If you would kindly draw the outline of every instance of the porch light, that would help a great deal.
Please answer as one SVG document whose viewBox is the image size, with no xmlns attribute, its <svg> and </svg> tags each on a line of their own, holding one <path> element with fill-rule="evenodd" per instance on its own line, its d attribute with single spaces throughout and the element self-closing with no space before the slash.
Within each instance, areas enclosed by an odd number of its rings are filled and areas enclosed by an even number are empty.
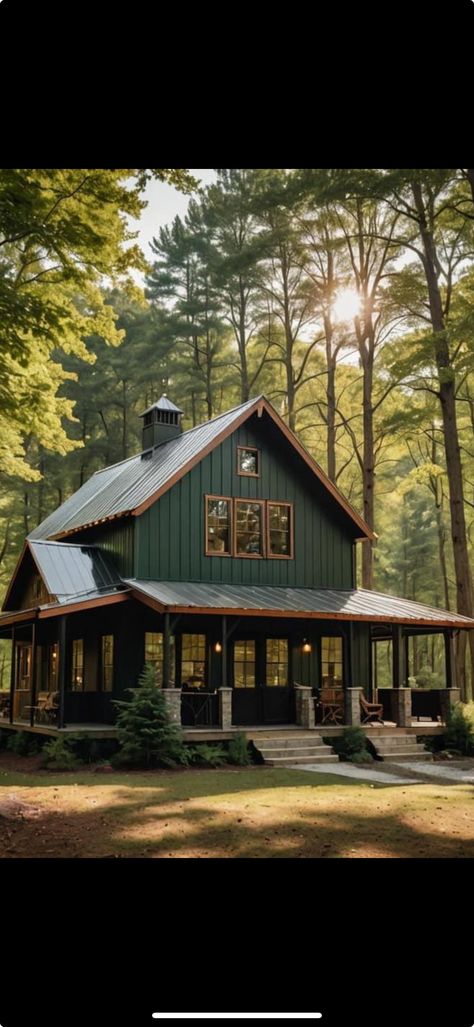
<svg viewBox="0 0 474 1027">
<path fill-rule="evenodd" d="M 222 652 L 222 645 L 218 640 L 215 644 L 214 649 L 216 653 L 218 653 Z"/>
<path fill-rule="evenodd" d="M 305 638 L 303 638 L 302 652 L 306 653 L 310 653 L 312 651 L 312 647 L 310 642 Z"/>
</svg>

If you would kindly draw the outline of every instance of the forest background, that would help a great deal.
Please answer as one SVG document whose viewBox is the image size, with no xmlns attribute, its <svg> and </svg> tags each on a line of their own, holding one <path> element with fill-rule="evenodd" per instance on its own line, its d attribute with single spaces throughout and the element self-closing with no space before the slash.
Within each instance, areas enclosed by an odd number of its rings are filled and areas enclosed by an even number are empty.
<svg viewBox="0 0 474 1027">
<path fill-rule="evenodd" d="M 141 449 L 141 412 L 164 392 L 183 410 L 185 430 L 261 393 L 265 393 L 317 461 L 379 536 L 375 543 L 359 545 L 358 585 L 474 616 L 471 566 L 474 538 L 474 169 L 216 169 L 211 184 L 203 186 L 185 169 L 0 169 L 0 590 L 3 595 L 27 534 L 97 470 Z M 191 197 L 185 214 L 157 230 L 148 253 L 141 249 L 131 226 L 143 215 L 149 183 L 165 182 Z M 412 640 L 411 673 L 419 684 L 435 687 L 443 681 L 443 648 L 436 636 Z M 474 639 L 460 633 L 456 640 L 457 675 L 465 699 L 473 695 Z M 8 671 L 5 645 L 0 651 L 0 679 Z M 390 649 L 388 645 L 380 683 L 390 674 Z"/>
</svg>

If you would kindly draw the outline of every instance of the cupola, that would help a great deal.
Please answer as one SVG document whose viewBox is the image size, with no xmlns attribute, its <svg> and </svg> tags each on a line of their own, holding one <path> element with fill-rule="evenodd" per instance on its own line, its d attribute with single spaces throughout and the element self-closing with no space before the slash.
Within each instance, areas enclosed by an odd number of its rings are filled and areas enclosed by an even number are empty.
<svg viewBox="0 0 474 1027">
<path fill-rule="evenodd" d="M 164 393 L 159 400 L 147 409 L 140 415 L 143 419 L 142 450 L 148 450 L 178 436 L 182 432 L 181 419 L 183 411 L 174 405 Z"/>
</svg>

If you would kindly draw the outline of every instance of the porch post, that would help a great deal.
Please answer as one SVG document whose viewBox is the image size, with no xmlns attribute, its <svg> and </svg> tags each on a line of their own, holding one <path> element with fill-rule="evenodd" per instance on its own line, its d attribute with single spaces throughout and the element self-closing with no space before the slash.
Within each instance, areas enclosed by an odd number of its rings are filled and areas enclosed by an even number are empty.
<svg viewBox="0 0 474 1027">
<path fill-rule="evenodd" d="M 59 628 L 58 679 L 59 695 L 58 728 L 64 728 L 65 724 L 65 695 L 66 673 L 66 646 L 67 642 L 66 633 L 66 618 L 64 615 L 60 617 Z"/>
<path fill-rule="evenodd" d="M 404 685 L 408 686 L 408 679 L 410 675 L 409 656 L 409 635 L 405 633 L 404 640 Z"/>
<path fill-rule="evenodd" d="M 394 689 L 406 687 L 405 654 L 401 625 L 397 624 L 392 626 L 392 683 Z"/>
<path fill-rule="evenodd" d="M 313 729 L 315 726 L 315 701 L 312 695 L 312 688 L 309 686 L 295 685 L 296 724 L 307 729 Z"/>
<path fill-rule="evenodd" d="M 15 631 L 14 625 L 12 628 L 12 649 L 11 666 L 10 689 L 10 704 L 9 719 L 10 723 L 13 723 L 14 715 L 13 717 L 14 709 L 14 695 L 16 671 L 16 654 Z"/>
<path fill-rule="evenodd" d="M 454 639 L 452 630 L 443 631 L 445 648 L 445 667 L 446 685 L 445 689 L 440 690 L 441 719 L 445 724 L 454 706 L 460 701 L 460 690 L 456 686 L 456 668 L 454 648 Z"/>
<path fill-rule="evenodd" d="M 443 632 L 445 649 L 445 663 L 446 685 L 446 689 L 456 688 L 455 666 L 456 668 L 454 653 L 454 641 L 453 632 L 449 630 Z"/>
<path fill-rule="evenodd" d="M 392 678 L 395 706 L 395 715 L 397 725 L 401 727 L 411 727 L 412 712 L 411 689 L 406 686 L 406 677 L 405 648 L 401 624 L 393 625 L 392 632 Z"/>
<path fill-rule="evenodd" d="M 31 702 L 30 715 L 30 726 L 34 726 L 35 717 L 36 691 L 36 662 L 37 664 L 36 656 L 37 652 L 36 639 L 36 622 L 33 620 L 32 629 L 31 667 L 30 704 Z"/>
<path fill-rule="evenodd" d="M 163 688 L 167 690 L 170 686 L 170 616 L 168 611 L 164 615 L 163 653 Z"/>
<path fill-rule="evenodd" d="M 222 642 L 221 665 L 221 687 L 227 689 L 227 620 L 226 615 L 222 615 Z"/>
</svg>

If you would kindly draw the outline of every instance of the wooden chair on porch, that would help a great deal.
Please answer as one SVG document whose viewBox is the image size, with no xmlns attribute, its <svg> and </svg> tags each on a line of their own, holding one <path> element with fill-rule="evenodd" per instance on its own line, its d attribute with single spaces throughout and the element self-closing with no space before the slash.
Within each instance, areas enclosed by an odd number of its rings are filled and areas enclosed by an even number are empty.
<svg viewBox="0 0 474 1027">
<path fill-rule="evenodd" d="M 365 698 L 362 688 L 360 694 L 361 718 L 361 723 L 368 723 L 371 721 L 375 721 L 383 724 L 383 705 L 378 703 L 369 703 Z"/>
</svg>

